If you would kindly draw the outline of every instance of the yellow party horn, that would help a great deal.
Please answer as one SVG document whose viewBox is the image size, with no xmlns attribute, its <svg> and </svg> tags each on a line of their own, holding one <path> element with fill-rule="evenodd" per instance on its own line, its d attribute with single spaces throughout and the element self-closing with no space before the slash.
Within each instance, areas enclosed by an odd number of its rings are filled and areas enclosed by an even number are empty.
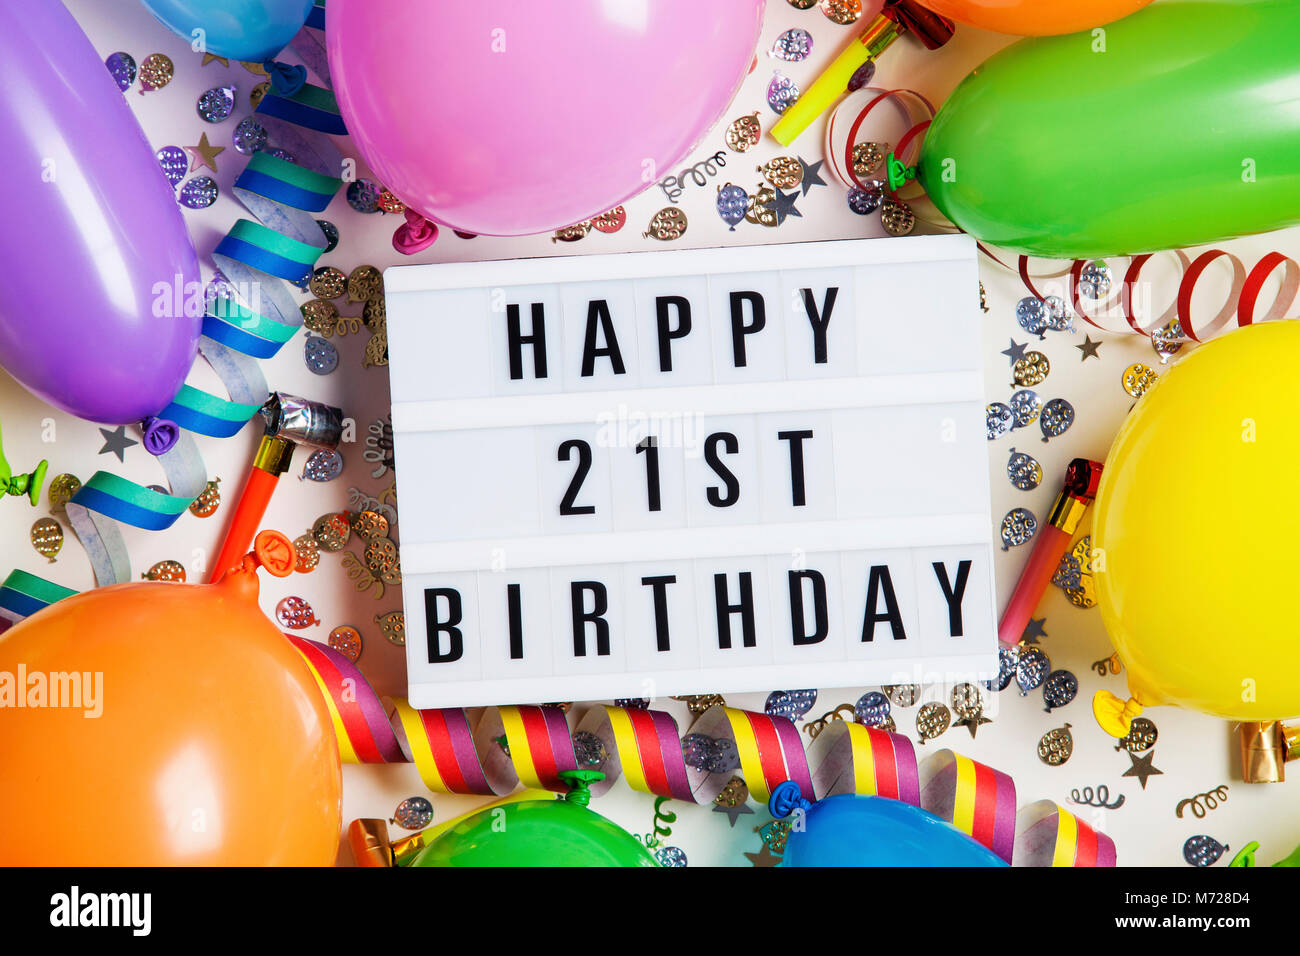
<svg viewBox="0 0 1300 956">
<path fill-rule="evenodd" d="M 784 146 L 788 146 L 837 99 L 849 90 L 851 81 L 860 68 L 875 61 L 898 37 L 910 31 L 929 49 L 938 49 L 952 37 L 954 27 L 950 21 L 911 0 L 887 0 L 881 11 L 864 30 L 793 104 L 789 106 L 771 130 L 771 135 Z M 853 87 L 866 86 L 870 81 L 870 70 L 867 77 Z"/>
</svg>

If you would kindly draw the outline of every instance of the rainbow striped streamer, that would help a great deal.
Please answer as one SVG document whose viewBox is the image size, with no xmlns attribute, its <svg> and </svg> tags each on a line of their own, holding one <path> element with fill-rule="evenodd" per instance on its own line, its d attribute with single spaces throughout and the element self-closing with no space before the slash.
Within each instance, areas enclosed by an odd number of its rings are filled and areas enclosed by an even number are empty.
<svg viewBox="0 0 1300 956">
<path fill-rule="evenodd" d="M 599 797 L 621 777 L 635 791 L 708 805 L 736 775 L 744 779 L 752 797 L 763 803 L 779 783 L 790 779 L 818 799 L 848 792 L 906 801 L 950 823 L 1009 862 L 1021 865 L 1114 866 L 1114 842 L 1051 801 L 1039 801 L 1017 814 L 1015 788 L 1010 776 L 946 749 L 918 763 L 912 742 L 905 736 L 848 722 L 832 722 L 805 750 L 795 725 L 789 719 L 721 706 L 710 708 L 691 725 L 687 735 L 698 734 L 734 745 L 740 772 L 711 773 L 688 765 L 683 755 L 684 744 L 674 717 L 662 711 L 601 705 L 590 708 L 571 735 L 565 714 L 554 706 L 504 706 L 484 709 L 477 722 L 464 709 L 415 710 L 403 699 L 390 700 L 390 725 L 377 718 L 385 709 L 360 673 L 338 653 L 323 645 L 290 636 L 318 675 L 318 683 L 327 694 L 345 759 L 363 763 L 393 760 L 392 736 L 396 725 L 400 759 L 414 762 L 423 781 L 433 792 L 501 796 L 518 785 L 558 792 L 567 790 L 557 773 L 579 766 L 572 736 L 590 735 L 600 742 L 598 768 L 607 775 L 591 789 Z"/>
</svg>

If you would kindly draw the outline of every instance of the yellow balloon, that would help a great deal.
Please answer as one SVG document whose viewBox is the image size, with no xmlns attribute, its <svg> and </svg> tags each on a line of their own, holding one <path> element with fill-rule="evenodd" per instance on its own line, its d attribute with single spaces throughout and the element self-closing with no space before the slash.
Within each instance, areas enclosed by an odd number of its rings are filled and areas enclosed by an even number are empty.
<svg viewBox="0 0 1300 956">
<path fill-rule="evenodd" d="M 1300 321 L 1280 321 L 1242 328 L 1201 346 L 1169 369 L 1129 414 L 1109 453 L 1094 507 L 1094 577 L 1105 626 L 1127 671 L 1132 699 L 1126 704 L 1103 691 L 1093 703 L 1102 726 L 1117 737 L 1127 732 L 1129 719 L 1150 704 L 1171 704 L 1234 720 L 1267 721 L 1300 715 L 1300 641 L 1295 624 L 1295 598 L 1300 579 L 1296 551 L 1300 538 L 1300 378 L 1294 358 L 1300 355 Z"/>
</svg>

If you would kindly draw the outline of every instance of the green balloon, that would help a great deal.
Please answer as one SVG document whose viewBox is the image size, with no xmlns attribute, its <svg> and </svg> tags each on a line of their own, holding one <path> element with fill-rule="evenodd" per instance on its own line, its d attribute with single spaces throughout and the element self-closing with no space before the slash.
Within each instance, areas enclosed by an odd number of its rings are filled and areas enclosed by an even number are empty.
<svg viewBox="0 0 1300 956">
<path fill-rule="evenodd" d="M 1158 3 L 1102 29 L 1070 35 L 1022 40 L 989 59 L 965 79 L 940 109 L 926 135 L 917 176 L 938 209 L 979 240 L 1028 254 L 1082 260 L 1195 245 L 1300 223 L 1300 5 L 1293 0 L 1193 1 Z"/>
<path fill-rule="evenodd" d="M 583 805 L 581 789 L 565 799 L 550 801 L 525 801 L 489 809 L 469 817 L 430 842 L 409 864 L 418 867 L 654 867 L 658 865 L 652 854 L 625 830 Z"/>
</svg>

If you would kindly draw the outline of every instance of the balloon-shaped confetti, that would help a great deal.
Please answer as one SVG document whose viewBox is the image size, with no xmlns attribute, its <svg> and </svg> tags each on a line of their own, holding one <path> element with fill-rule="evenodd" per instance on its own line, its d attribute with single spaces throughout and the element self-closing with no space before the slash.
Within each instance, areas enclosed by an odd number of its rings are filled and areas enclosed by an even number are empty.
<svg viewBox="0 0 1300 956">
<path fill-rule="evenodd" d="M 79 478 L 69 473 L 63 473 L 52 479 L 48 487 L 48 498 L 51 511 L 57 513 L 64 511 L 67 503 L 80 487 L 82 483 Z"/>
<path fill-rule="evenodd" d="M 1043 694 L 1046 712 L 1050 712 L 1056 708 L 1064 706 L 1071 702 L 1076 696 L 1078 689 L 1078 681 L 1074 674 L 1067 670 L 1057 670 L 1051 672 L 1043 683 Z"/>
<path fill-rule="evenodd" d="M 1009 405 L 999 402 L 992 402 L 986 408 L 987 439 L 993 440 L 1009 432 L 1014 427 L 1015 419 L 1014 411 Z"/>
<path fill-rule="evenodd" d="M 815 705 L 818 695 L 816 689 L 797 690 L 772 692 L 767 699 L 764 710 L 768 715 L 785 717 L 793 721 L 800 719 Z"/>
<path fill-rule="evenodd" d="M 681 238 L 687 230 L 688 223 L 686 215 L 681 209 L 674 207 L 665 207 L 653 215 L 644 237 L 664 241 L 669 241 Z"/>
<path fill-rule="evenodd" d="M 236 97 L 236 89 L 234 85 L 210 88 L 201 94 L 196 104 L 196 110 L 199 116 L 205 121 L 212 124 L 219 123 L 230 117 L 234 110 Z"/>
<path fill-rule="evenodd" d="M 416 796 L 403 800 L 397 807 L 393 815 L 392 822 L 404 829 L 416 831 L 422 829 L 432 822 L 434 815 L 434 809 L 431 803 L 426 797 Z"/>
<path fill-rule="evenodd" d="M 1069 760 L 1073 751 L 1073 738 L 1071 732 L 1071 724 L 1067 723 L 1063 727 L 1050 730 L 1041 737 L 1037 749 L 1038 757 L 1046 764 L 1050 766 L 1061 766 Z"/>
<path fill-rule="evenodd" d="M 854 715 L 857 722 L 870 727 L 879 727 L 890 717 L 891 706 L 887 697 L 881 692 L 874 691 L 864 694 L 859 698 L 854 707 Z"/>
<path fill-rule="evenodd" d="M 96 51 L 62 3 L 36 3 L 8 17 L 0 41 L 0 58 L 9 73 L 0 94 L 0 150 L 12 170 L 29 170 L 35 185 L 10 176 L 6 206 L 23 225 L 0 233 L 0 260 L 6 264 L 8 280 L 0 310 L 0 365 L 42 400 L 76 416 L 104 424 L 132 424 L 160 413 L 176 395 L 196 356 L 202 310 L 185 308 L 188 287 L 201 288 L 197 256 L 158 159 Z"/>
<path fill-rule="evenodd" d="M 360 634 L 354 627 L 344 625 L 333 628 L 328 637 L 327 644 L 349 660 L 355 663 L 362 651 L 362 639 Z"/>
<path fill-rule="evenodd" d="M 321 549 L 331 552 L 336 552 L 342 549 L 347 543 L 351 536 L 351 524 L 345 515 L 338 513 L 332 513 L 321 516 L 313 525 L 312 534 Z"/>
<path fill-rule="evenodd" d="M 1028 351 L 1013 364 L 1013 383 L 1022 388 L 1031 387 L 1039 384 L 1044 381 L 1050 372 L 1050 362 L 1045 354 L 1038 351 Z"/>
<path fill-rule="evenodd" d="M 1112 285 L 1112 274 L 1109 265 L 1103 260 L 1094 260 L 1087 263 L 1081 270 L 1077 285 L 1080 295 L 1086 298 L 1095 300 L 1102 299 L 1109 295 Z"/>
<path fill-rule="evenodd" d="M 302 478 L 317 482 L 328 482 L 340 476 L 344 463 L 341 453 L 336 449 L 317 449 L 308 458 L 304 464 Z"/>
<path fill-rule="evenodd" d="M 990 690 L 999 691 L 1005 690 L 1015 677 L 1021 649 L 1018 645 L 1000 647 L 998 654 L 998 675 L 995 679 L 985 682 L 985 686 Z"/>
<path fill-rule="evenodd" d="M 1033 538 L 1038 528 L 1037 518 L 1027 508 L 1017 507 L 1008 512 L 1003 518 L 1000 528 L 1000 534 L 1003 551 L 1008 550 L 1012 547 L 1023 545 Z"/>
<path fill-rule="evenodd" d="M 301 629 L 320 624 L 310 604 L 300 597 L 290 596 L 280 600 L 276 606 L 276 618 L 281 626 L 291 629 Z"/>
<path fill-rule="evenodd" d="M 163 560 L 156 563 L 146 572 L 142 576 L 145 580 L 154 581 L 185 583 L 186 579 L 185 567 L 175 560 Z"/>
<path fill-rule="evenodd" d="M 913 684 L 901 684 L 899 685 L 882 685 L 882 690 L 893 706 L 905 708 L 913 706 L 920 697 L 920 686 Z"/>
<path fill-rule="evenodd" d="M 1042 401 L 1034 391 L 1027 389 L 1023 389 L 1013 394 L 1009 402 L 1014 417 L 1013 428 L 1022 428 L 1034 423 L 1038 419 L 1042 406 Z"/>
<path fill-rule="evenodd" d="M 217 478 L 208 481 L 204 489 L 189 506 L 189 511 L 197 517 L 204 518 L 214 515 L 221 503 L 221 496 L 219 486 L 221 478 Z"/>
<path fill-rule="evenodd" d="M 1058 437 L 1070 428 L 1073 423 L 1075 415 L 1073 405 L 1063 398 L 1057 398 L 1049 401 L 1041 410 L 1039 421 L 1044 443 L 1051 438 Z"/>
<path fill-rule="evenodd" d="M 374 622 L 379 626 L 386 639 L 391 643 L 398 646 L 405 646 L 404 627 L 404 611 L 398 610 L 379 615 L 374 618 Z"/>
<path fill-rule="evenodd" d="M 1131 721 L 1129 733 L 1117 741 L 1116 750 L 1126 750 L 1133 753 L 1141 753 L 1152 748 L 1158 739 L 1158 730 L 1153 721 L 1145 717 L 1136 717 Z"/>
<path fill-rule="evenodd" d="M 719 216 L 729 225 L 730 231 L 734 231 L 737 224 L 744 221 L 748 206 L 749 196 L 743 188 L 728 182 L 724 185 L 719 187 L 716 201 L 716 205 Z"/>
<path fill-rule="evenodd" d="M 850 190 L 847 196 L 847 201 L 850 211 L 858 215 L 868 215 L 879 209 L 884 199 L 883 185 L 873 182 L 864 183 L 864 188 L 856 187 Z"/>
<path fill-rule="evenodd" d="M 654 850 L 654 857 L 660 867 L 686 867 L 688 863 L 687 854 L 678 846 L 663 846 Z"/>
<path fill-rule="evenodd" d="M 922 743 L 939 736 L 948 730 L 951 725 L 951 713 L 946 705 L 938 702 L 930 702 L 925 704 L 918 710 L 916 719 L 917 733 Z"/>
<path fill-rule="evenodd" d="M 1043 302 L 1047 312 L 1047 327 L 1053 331 L 1073 332 L 1073 314 L 1069 309 L 1065 301 L 1061 297 L 1054 295 L 1049 295 L 1044 298 Z"/>
<path fill-rule="evenodd" d="M 601 233 L 610 234 L 616 233 L 626 224 L 627 214 L 624 206 L 620 205 L 602 214 L 591 219 L 592 228 Z"/>
<path fill-rule="evenodd" d="M 813 37 L 808 31 L 800 28 L 791 28 L 780 34 L 774 42 L 769 54 L 774 58 L 790 62 L 802 61 L 808 57 L 813 47 Z"/>
<path fill-rule="evenodd" d="M 252 117 L 246 117 L 238 123 L 232 136 L 233 145 L 238 152 L 245 155 L 251 155 L 263 149 L 267 145 L 268 137 L 267 129 Z M 332 251 L 327 248 L 326 252 Z"/>
<path fill-rule="evenodd" d="M 725 134 L 725 140 L 729 148 L 736 152 L 745 152 L 750 148 L 758 143 L 761 137 L 762 131 L 758 112 L 739 117 L 729 125 Z"/>
<path fill-rule="evenodd" d="M 157 151 L 156 156 L 166 179 L 174 187 L 180 184 L 184 179 L 188 171 L 189 162 L 185 152 L 181 147 L 173 146 L 164 146 Z"/>
<path fill-rule="evenodd" d="M 783 113 L 800 96 L 800 90 L 791 78 L 777 71 L 769 83 L 766 96 L 769 107 L 777 114 Z"/>
<path fill-rule="evenodd" d="M 163 53 L 154 53 L 147 56 L 141 64 L 139 70 L 139 75 L 141 83 L 141 93 L 153 91 L 164 87 L 169 84 L 174 76 L 174 65 L 172 60 Z"/>
<path fill-rule="evenodd" d="M 1021 650 L 1016 667 L 1016 681 L 1020 689 L 1021 696 L 1026 696 L 1029 692 L 1042 684 L 1051 670 L 1050 661 L 1046 654 L 1036 647 L 1028 647 Z"/>
<path fill-rule="evenodd" d="M 116 52 L 109 55 L 106 59 L 105 64 L 110 74 L 120 90 L 124 92 L 132 86 L 137 76 L 137 66 L 133 57 L 123 52 Z"/>
<path fill-rule="evenodd" d="M 1048 309 L 1044 301 L 1036 295 L 1030 295 L 1019 300 L 1016 307 L 1016 319 L 1021 328 L 1030 334 L 1045 338 L 1049 323 Z"/>
<path fill-rule="evenodd" d="M 1183 857 L 1188 864 L 1197 867 L 1208 867 L 1218 861 L 1229 848 L 1212 837 L 1204 834 L 1191 836 L 1185 842 L 1183 848 Z"/>
<path fill-rule="evenodd" d="M 1010 451 L 1007 467 L 1007 475 L 1012 486 L 1022 491 L 1030 491 L 1038 487 L 1043 477 L 1042 467 L 1038 461 L 1028 454 L 1018 451 L 1013 447 Z"/>
<path fill-rule="evenodd" d="M 339 365 L 339 354 L 337 348 L 330 342 L 323 337 L 307 335 L 304 340 L 304 360 L 308 369 L 316 375 L 326 375 L 332 373 Z"/>
<path fill-rule="evenodd" d="M 30 531 L 30 541 L 35 550 L 51 563 L 55 562 L 64 542 L 64 533 L 61 525 L 52 518 L 44 517 L 34 522 Z"/>
<path fill-rule="evenodd" d="M 1121 377 L 1121 383 L 1125 392 L 1134 398 L 1140 398 L 1158 379 L 1157 374 L 1147 365 L 1140 363 L 1134 363 L 1126 368 Z"/>
<path fill-rule="evenodd" d="M 207 175 L 191 178 L 181 188 L 179 198 L 180 203 L 187 208 L 196 210 L 207 208 L 215 202 L 219 194 L 219 188 L 215 179 Z"/>
</svg>

